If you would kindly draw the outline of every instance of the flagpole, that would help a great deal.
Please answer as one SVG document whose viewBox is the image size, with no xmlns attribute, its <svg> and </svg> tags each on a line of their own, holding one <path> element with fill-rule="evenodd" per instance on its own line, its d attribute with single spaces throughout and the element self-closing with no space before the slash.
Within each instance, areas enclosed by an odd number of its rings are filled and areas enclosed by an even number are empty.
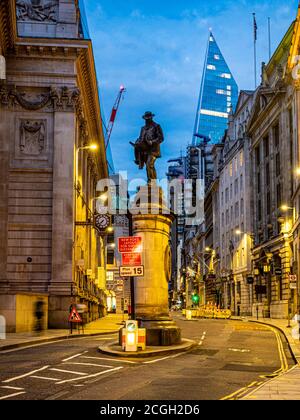
<svg viewBox="0 0 300 420">
<path fill-rule="evenodd" d="M 257 83 L 257 51 L 256 47 L 257 35 L 257 28 L 256 19 L 256 15 L 257 14 L 253 13 L 254 32 L 254 75 L 255 85 L 255 89 L 256 91 Z"/>
<path fill-rule="evenodd" d="M 269 61 L 271 58 L 271 20 L 269 16 L 268 21 L 268 29 L 269 45 Z"/>
</svg>

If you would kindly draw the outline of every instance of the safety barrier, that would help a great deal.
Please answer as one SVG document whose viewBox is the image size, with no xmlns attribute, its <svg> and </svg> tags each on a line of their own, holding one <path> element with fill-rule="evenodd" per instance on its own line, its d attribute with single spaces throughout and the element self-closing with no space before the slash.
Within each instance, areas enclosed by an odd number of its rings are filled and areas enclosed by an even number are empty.
<svg viewBox="0 0 300 420">
<path fill-rule="evenodd" d="M 193 318 L 214 319 L 230 319 L 232 315 L 232 313 L 230 310 L 226 310 L 220 309 L 216 306 L 211 305 L 207 305 L 199 309 L 194 309 L 190 310 L 192 317 Z"/>
</svg>

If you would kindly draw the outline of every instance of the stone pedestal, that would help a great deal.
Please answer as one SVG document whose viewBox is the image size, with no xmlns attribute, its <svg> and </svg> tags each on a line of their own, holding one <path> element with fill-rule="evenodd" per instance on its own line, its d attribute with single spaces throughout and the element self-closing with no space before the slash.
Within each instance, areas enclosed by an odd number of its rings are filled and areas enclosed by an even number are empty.
<svg viewBox="0 0 300 420">
<path fill-rule="evenodd" d="M 168 283 L 170 279 L 171 271 L 171 255 L 169 242 L 170 236 L 170 230 L 173 220 L 173 215 L 163 214 L 164 206 L 161 199 L 159 203 L 153 203 L 150 207 L 146 204 L 146 200 L 142 200 L 141 209 L 141 214 L 133 215 L 133 235 L 142 237 L 143 241 L 143 246 L 142 257 L 145 270 L 145 276 L 140 278 L 135 278 L 135 307 L 136 317 L 140 324 L 140 328 L 147 328 L 147 345 L 152 346 L 167 346 L 181 343 L 181 332 L 173 320 L 169 317 L 168 296 Z M 148 188 L 146 187 L 140 189 L 139 195 L 148 196 Z M 159 198 L 163 198 L 160 190 Z"/>
</svg>

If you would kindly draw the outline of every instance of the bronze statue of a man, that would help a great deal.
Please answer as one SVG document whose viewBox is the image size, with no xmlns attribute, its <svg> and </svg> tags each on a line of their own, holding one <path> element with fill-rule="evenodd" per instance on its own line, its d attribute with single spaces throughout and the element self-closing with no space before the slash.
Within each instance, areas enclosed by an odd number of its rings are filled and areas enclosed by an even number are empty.
<svg viewBox="0 0 300 420">
<path fill-rule="evenodd" d="M 145 126 L 141 130 L 140 137 L 135 143 L 131 143 L 135 149 L 135 162 L 139 167 L 139 169 L 143 169 L 146 164 L 148 183 L 152 183 L 150 182 L 157 179 L 157 174 L 155 168 L 155 163 L 156 159 L 161 157 L 160 144 L 164 141 L 164 137 L 163 132 L 160 125 L 154 122 L 153 119 L 155 115 L 151 112 L 146 112 L 143 117 L 145 121 Z"/>
</svg>

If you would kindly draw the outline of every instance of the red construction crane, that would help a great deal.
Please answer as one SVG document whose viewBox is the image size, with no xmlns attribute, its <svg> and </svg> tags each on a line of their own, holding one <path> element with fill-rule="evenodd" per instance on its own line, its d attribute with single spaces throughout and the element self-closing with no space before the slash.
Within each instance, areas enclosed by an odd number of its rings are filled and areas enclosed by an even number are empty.
<svg viewBox="0 0 300 420">
<path fill-rule="evenodd" d="M 120 104 L 121 100 L 123 96 L 126 91 L 125 87 L 122 85 L 121 84 L 120 89 L 118 95 L 113 108 L 112 111 L 109 123 L 107 130 L 106 139 L 106 150 L 109 144 L 112 132 L 117 114 Z"/>
</svg>

